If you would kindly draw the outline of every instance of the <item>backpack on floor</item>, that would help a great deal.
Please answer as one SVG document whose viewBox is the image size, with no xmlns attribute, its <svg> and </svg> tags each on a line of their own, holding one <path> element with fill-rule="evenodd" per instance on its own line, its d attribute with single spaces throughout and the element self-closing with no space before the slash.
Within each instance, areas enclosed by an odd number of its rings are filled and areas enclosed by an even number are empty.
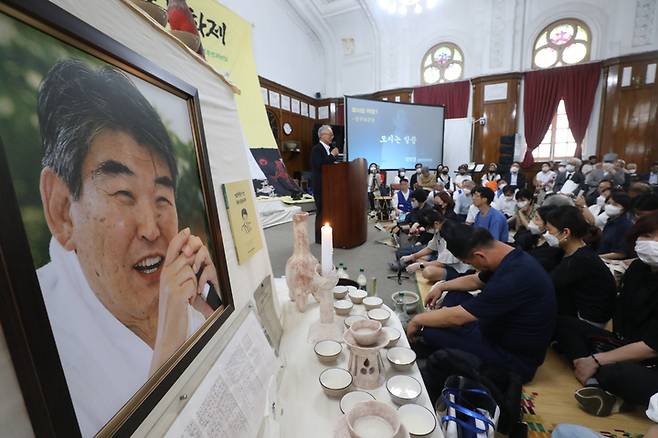
<svg viewBox="0 0 658 438">
<path fill-rule="evenodd" d="M 500 415 L 500 409 L 486 387 L 479 382 L 462 376 L 454 375 L 447 379 L 436 409 L 445 438 L 494 438 L 498 420 Z"/>
</svg>

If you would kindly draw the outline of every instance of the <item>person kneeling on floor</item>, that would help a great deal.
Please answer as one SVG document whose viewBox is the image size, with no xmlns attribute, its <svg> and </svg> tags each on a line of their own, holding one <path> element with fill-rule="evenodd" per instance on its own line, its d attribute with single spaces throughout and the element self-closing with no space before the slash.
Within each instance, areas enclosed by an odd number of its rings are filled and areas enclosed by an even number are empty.
<svg viewBox="0 0 658 438">
<path fill-rule="evenodd" d="M 425 300 L 426 305 L 433 307 L 445 291 L 449 291 L 443 300 L 441 308 L 416 315 L 407 325 L 407 334 L 411 340 L 420 334 L 422 347 L 427 350 L 452 349 L 461 350 L 476 356 L 486 365 L 497 366 L 517 374 L 526 382 L 533 378 L 538 367 L 543 363 L 546 351 L 553 332 L 556 313 L 555 295 L 551 279 L 539 263 L 531 256 L 502 242 L 495 240 L 487 230 L 462 224 L 450 224 L 443 233 L 449 251 L 461 260 L 482 272 L 434 285 Z M 467 292 L 482 289 L 481 293 L 475 297 Z"/>
</svg>

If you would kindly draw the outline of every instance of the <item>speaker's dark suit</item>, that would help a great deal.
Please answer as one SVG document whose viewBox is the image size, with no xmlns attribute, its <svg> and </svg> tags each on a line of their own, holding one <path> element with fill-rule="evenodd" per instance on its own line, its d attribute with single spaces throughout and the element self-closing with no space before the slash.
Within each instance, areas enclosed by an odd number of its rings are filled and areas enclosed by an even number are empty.
<svg viewBox="0 0 658 438">
<path fill-rule="evenodd" d="M 336 157 L 330 153 L 327 153 L 325 148 L 320 142 L 319 144 L 314 145 L 311 152 L 311 173 L 312 187 L 316 208 L 315 233 L 315 242 L 320 244 L 321 238 L 321 229 L 323 221 L 322 214 L 322 165 L 335 163 Z"/>
</svg>

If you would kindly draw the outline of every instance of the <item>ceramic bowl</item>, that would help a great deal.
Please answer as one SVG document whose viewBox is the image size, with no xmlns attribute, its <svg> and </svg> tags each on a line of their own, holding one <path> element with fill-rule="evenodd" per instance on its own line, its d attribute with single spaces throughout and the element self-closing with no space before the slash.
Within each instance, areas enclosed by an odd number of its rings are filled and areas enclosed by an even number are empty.
<svg viewBox="0 0 658 438">
<path fill-rule="evenodd" d="M 386 323 L 390 317 L 390 313 L 388 310 L 381 308 L 377 308 L 379 309 L 374 309 L 367 312 L 368 318 L 377 321 L 381 323 L 382 325 Z"/>
<path fill-rule="evenodd" d="M 387 348 L 394 347 L 398 342 L 401 336 L 401 334 L 396 328 L 390 327 L 383 327 L 383 329 L 382 329 L 387 336 L 389 340 L 389 342 L 386 347 Z"/>
<path fill-rule="evenodd" d="M 383 301 L 380 297 L 370 296 L 372 297 L 368 297 L 364 298 L 362 302 L 367 310 L 373 310 L 373 309 L 381 307 L 383 303 Z"/>
<path fill-rule="evenodd" d="M 357 404 L 346 414 L 347 424 L 350 436 L 356 438 L 367 438 L 371 437 L 384 438 L 391 438 L 396 437 L 400 429 L 400 422 L 399 417 L 395 409 L 389 405 L 385 403 L 377 401 L 365 401 Z"/>
<path fill-rule="evenodd" d="M 344 299 L 347 295 L 348 292 L 347 287 L 343 286 L 335 286 L 333 290 L 333 295 L 335 299 L 339 300 Z"/>
<path fill-rule="evenodd" d="M 392 367 L 397 371 L 409 371 L 414 364 L 416 360 L 416 353 L 412 349 L 404 347 L 395 347 L 388 350 L 387 354 L 387 358 Z"/>
<path fill-rule="evenodd" d="M 418 309 L 418 304 L 420 300 L 419 295 L 414 292 L 408 291 L 401 291 L 394 293 L 391 297 L 394 303 L 397 303 L 398 299 L 398 296 L 402 296 L 403 301 L 405 310 L 408 314 L 416 313 Z"/>
<path fill-rule="evenodd" d="M 361 346 L 368 346 L 374 344 L 378 339 L 382 330 L 382 326 L 380 322 L 373 320 L 361 320 L 359 321 L 355 321 L 351 326 L 349 330 L 358 344 Z"/>
<path fill-rule="evenodd" d="M 357 390 L 346 393 L 341 399 L 339 405 L 342 413 L 345 414 L 353 408 L 355 404 L 360 402 L 367 401 L 375 400 L 375 396 L 365 391 Z"/>
<path fill-rule="evenodd" d="M 351 301 L 347 300 L 339 300 L 334 302 L 334 308 L 336 312 L 337 315 L 346 316 L 350 313 L 353 307 L 353 303 Z"/>
<path fill-rule="evenodd" d="M 386 387 L 394 403 L 398 405 L 403 405 L 409 403 L 413 403 L 420 395 L 422 391 L 422 386 L 416 379 L 410 376 L 402 375 L 396 375 L 386 380 Z"/>
<path fill-rule="evenodd" d="M 315 344 L 314 350 L 316 355 L 322 364 L 323 363 L 328 364 L 336 361 L 342 350 L 342 345 L 338 342 L 331 340 L 323 340 Z"/>
<path fill-rule="evenodd" d="M 321 385 L 324 391 L 327 396 L 337 398 L 342 396 L 352 384 L 353 378 L 348 370 L 341 368 L 328 368 L 321 373 L 319 379 Z"/>
<path fill-rule="evenodd" d="M 398 410 L 398 413 L 400 420 L 404 427 L 412 437 L 425 437 L 430 435 L 435 430 L 437 423 L 436 418 L 432 412 L 425 407 L 415 404 L 409 404 L 401 406 Z"/>
<path fill-rule="evenodd" d="M 352 290 L 348 291 L 348 295 L 351 301 L 355 304 L 361 304 L 363 300 L 363 299 L 367 297 L 367 292 L 363 290 L 357 289 L 356 290 Z"/>
<path fill-rule="evenodd" d="M 351 285 L 346 285 L 348 293 L 349 294 L 350 292 L 357 291 L 359 287 Z"/>
<path fill-rule="evenodd" d="M 344 322 L 345 328 L 349 329 L 352 324 L 357 321 L 362 320 L 367 320 L 366 316 L 360 315 L 353 315 L 348 317 L 347 317 Z"/>
</svg>

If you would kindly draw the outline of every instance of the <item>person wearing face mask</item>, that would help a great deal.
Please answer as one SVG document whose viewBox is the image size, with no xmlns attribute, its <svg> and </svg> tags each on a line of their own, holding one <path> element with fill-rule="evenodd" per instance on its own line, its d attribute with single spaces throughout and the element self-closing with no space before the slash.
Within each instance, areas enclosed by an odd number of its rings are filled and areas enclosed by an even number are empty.
<svg viewBox="0 0 658 438">
<path fill-rule="evenodd" d="M 640 180 L 646 182 L 651 185 L 654 189 L 658 188 L 658 161 L 654 161 L 648 173 L 640 175 Z"/>
<path fill-rule="evenodd" d="M 395 192 L 392 198 L 391 203 L 391 207 L 395 213 L 395 217 L 402 221 L 405 217 L 412 209 L 412 205 L 411 192 L 409 189 L 409 182 L 406 178 L 402 178 L 399 183 L 400 189 Z"/>
<path fill-rule="evenodd" d="M 604 209 L 606 202 L 612 191 L 612 190 L 606 187 L 596 199 L 596 203 L 588 207 L 584 197 L 580 196 L 575 199 L 575 205 L 580 208 L 584 218 L 589 224 L 594 226 L 601 230 L 603 229 L 609 218 Z"/>
<path fill-rule="evenodd" d="M 462 224 L 444 224 L 441 234 L 447 243 L 447 248 L 453 255 L 480 272 L 476 274 L 462 276 L 449 281 L 436 283 L 425 298 L 425 304 L 433 309 L 447 290 L 440 308 L 415 315 L 407 327 L 407 335 L 411 340 L 420 332 L 423 342 L 430 350 L 455 349 L 477 356 L 484 364 L 498 367 L 518 374 L 524 382 L 530 381 L 543 361 L 553 331 L 556 314 L 555 294 L 549 276 L 535 259 L 520 249 L 516 249 L 493 238 L 487 230 Z M 481 294 L 474 296 L 467 292 L 481 289 Z"/>
<path fill-rule="evenodd" d="M 616 165 L 618 157 L 616 153 L 609 153 L 604 155 L 602 165 L 601 163 L 597 164 L 591 172 L 586 176 L 586 184 L 591 187 L 597 186 L 599 182 L 605 179 L 612 180 L 615 186 L 620 186 L 624 184 L 625 180 L 625 172 Z"/>
<path fill-rule="evenodd" d="M 426 190 L 431 191 L 436 183 L 436 177 L 428 170 L 430 169 L 426 166 L 421 167 L 421 172 L 417 179 L 417 183 L 418 187 Z"/>
<path fill-rule="evenodd" d="M 468 164 L 461 164 L 458 168 L 458 175 L 456 175 L 454 179 L 455 191 L 462 188 L 465 181 L 472 181 L 472 178 L 470 174 L 468 174 Z"/>
<path fill-rule="evenodd" d="M 556 208 L 551 206 L 542 206 L 536 210 L 533 219 L 529 222 L 527 231 L 531 236 L 526 239 L 514 239 L 517 241 L 521 241 L 523 245 L 520 244 L 516 246 L 525 250 L 539 262 L 546 271 L 550 273 L 560 262 L 564 254 L 563 250 L 559 247 L 550 246 L 546 241 L 543 236 L 546 232 L 546 224 L 545 219 L 550 212 Z"/>
<path fill-rule="evenodd" d="M 609 259 L 623 259 L 628 258 L 629 252 L 625 240 L 625 235 L 632 226 L 632 222 L 628 214 L 631 207 L 631 201 L 629 196 L 621 190 L 612 191 L 606 202 L 604 209 L 608 219 L 602 231 L 601 240 L 597 252 L 602 258 Z"/>
<path fill-rule="evenodd" d="M 590 226 L 585 220 L 577 207 L 566 206 L 556 208 L 548 213 L 546 219 L 546 233 L 542 236 L 551 247 L 561 247 L 564 251 L 564 256 L 560 263 L 551 271 L 551 276 L 555 289 L 559 314 L 576 317 L 598 327 L 604 327 L 611 316 L 616 295 L 616 286 L 614 277 L 601 259 L 583 240 L 590 231 Z"/>
<path fill-rule="evenodd" d="M 527 229 L 529 223 L 533 217 L 535 209 L 535 201 L 533 192 L 528 189 L 517 190 L 515 197 L 517 205 L 515 220 L 515 224 L 517 232 L 522 231 Z"/>
<path fill-rule="evenodd" d="M 564 171 L 559 172 L 556 178 L 554 189 L 557 192 L 561 190 L 567 181 L 571 181 L 577 186 L 569 185 L 575 188 L 569 192 L 575 194 L 580 191 L 585 181 L 585 176 L 580 171 L 582 161 L 576 158 L 571 158 L 565 162 Z"/>
<path fill-rule="evenodd" d="M 510 186 L 514 187 L 516 189 L 522 189 L 526 188 L 526 178 L 524 173 L 520 171 L 521 167 L 519 162 L 513 162 L 508 173 L 504 175 L 504 179 L 508 182 Z"/>
<path fill-rule="evenodd" d="M 495 206 L 497 210 L 504 214 L 509 223 L 514 217 L 516 213 L 517 207 L 517 203 L 514 197 L 514 189 L 508 185 L 504 185 L 502 191 L 502 195 L 495 199 Z"/>
<path fill-rule="evenodd" d="M 606 190 L 611 191 L 613 187 L 612 181 L 606 179 L 599 182 L 596 189 L 587 194 L 586 199 L 586 206 L 598 205 L 602 208 L 604 201 L 602 204 L 600 197 Z"/>
<path fill-rule="evenodd" d="M 406 179 L 406 169 L 402 168 L 401 167 L 398 171 L 397 175 L 394 178 L 394 184 L 400 184 L 400 183 L 402 179 Z"/>
<path fill-rule="evenodd" d="M 555 172 L 551 170 L 549 163 L 542 163 L 541 171 L 536 174 L 535 179 L 535 186 L 538 191 L 552 192 L 555 182 L 557 176 Z"/>
<path fill-rule="evenodd" d="M 453 190 L 452 186 L 451 185 L 451 178 L 449 175 L 449 167 L 447 166 L 442 166 L 441 171 L 440 173 L 437 173 L 437 182 L 439 182 L 443 183 L 445 190 L 452 192 Z"/>
<path fill-rule="evenodd" d="M 481 185 L 486 185 L 486 183 L 491 182 L 497 182 L 501 179 L 501 175 L 496 171 L 498 167 L 496 163 L 490 163 L 487 171 L 481 178 Z"/>
<path fill-rule="evenodd" d="M 432 233 L 433 237 L 424 249 L 413 254 L 401 258 L 401 262 L 408 263 L 407 272 L 412 273 L 420 270 L 424 278 L 433 282 L 444 280 L 450 280 L 458 277 L 467 272 L 471 267 L 465 264 L 458 259 L 447 249 L 445 240 L 440 235 L 442 227 L 447 221 L 440 212 L 434 210 L 425 212 L 421 218 L 421 224 L 428 232 Z M 433 254 L 433 260 L 429 261 L 423 260 Z"/>
<path fill-rule="evenodd" d="M 638 219 L 628 235 L 629 243 L 634 246 L 638 259 L 632 262 L 624 274 L 614 312 L 612 332 L 598 328 L 571 317 L 559 317 L 556 329 L 557 350 L 574 366 L 574 375 L 585 386 L 575 392 L 575 398 L 585 411 L 595 416 L 606 416 L 618 411 L 623 401 L 624 407 L 642 406 L 646 408 L 652 395 L 658 392 L 658 328 L 658 211 Z"/>
<path fill-rule="evenodd" d="M 455 205 L 454 209 L 455 213 L 459 216 L 461 221 L 464 221 L 467 217 L 469 210 L 473 203 L 472 198 L 472 191 L 475 186 L 472 180 L 465 180 L 462 184 L 462 188 L 455 191 L 453 195 Z"/>
<path fill-rule="evenodd" d="M 414 191 L 417 187 L 417 180 L 421 173 L 421 172 L 423 165 L 420 163 L 416 163 L 415 168 L 415 173 L 411 175 L 410 182 L 410 188 Z"/>
<path fill-rule="evenodd" d="M 378 196 L 380 188 L 382 181 L 378 165 L 375 163 L 370 163 L 369 170 L 367 178 L 367 189 L 368 197 L 370 208 L 371 213 L 375 212 L 375 196 Z"/>
<path fill-rule="evenodd" d="M 455 221 L 460 221 L 454 210 L 455 204 L 453 198 L 448 192 L 444 191 L 442 192 L 435 193 L 433 204 L 434 209 L 438 211 L 447 219 Z"/>
</svg>

